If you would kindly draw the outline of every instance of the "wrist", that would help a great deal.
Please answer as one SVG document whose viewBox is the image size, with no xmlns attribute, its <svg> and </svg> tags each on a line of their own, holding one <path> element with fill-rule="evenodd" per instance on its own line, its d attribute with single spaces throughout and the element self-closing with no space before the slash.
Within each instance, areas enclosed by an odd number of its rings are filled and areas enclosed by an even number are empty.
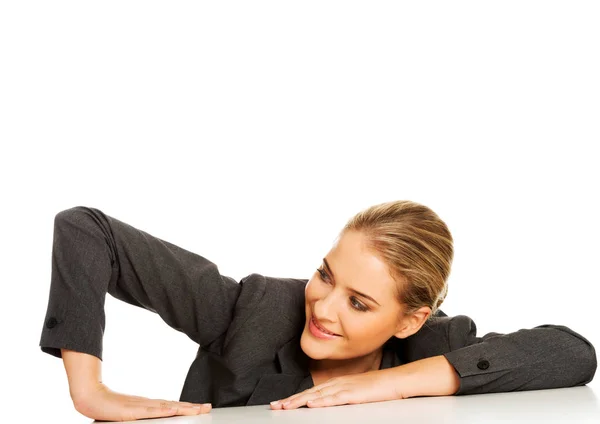
<svg viewBox="0 0 600 424">
<path fill-rule="evenodd" d="M 395 368 L 396 376 L 395 380 L 396 384 L 395 391 L 402 398 L 407 398 L 419 396 L 440 396 L 453 395 L 460 389 L 460 377 L 454 368 L 450 363 L 442 354 L 438 356 L 426 358 L 403 365 L 399 366 Z"/>
<path fill-rule="evenodd" d="M 90 383 L 73 387 L 70 386 L 69 391 L 71 399 L 75 407 L 85 406 L 88 405 L 96 399 L 100 393 L 108 392 L 112 392 L 112 390 L 102 382 L 90 382 Z"/>
<path fill-rule="evenodd" d="M 112 392 L 107 386 L 102 383 L 97 383 L 92 385 L 88 385 L 84 387 L 81 387 L 79 391 L 75 392 L 70 390 L 72 402 L 76 410 L 85 415 L 85 411 L 92 405 L 95 403 L 98 398 L 98 395 L 103 392 Z"/>
</svg>

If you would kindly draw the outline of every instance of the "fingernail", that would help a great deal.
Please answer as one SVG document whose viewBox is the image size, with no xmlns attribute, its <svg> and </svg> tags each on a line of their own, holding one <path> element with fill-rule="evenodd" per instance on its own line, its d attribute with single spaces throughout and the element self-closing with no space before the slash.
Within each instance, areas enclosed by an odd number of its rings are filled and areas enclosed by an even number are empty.
<svg viewBox="0 0 600 424">
<path fill-rule="evenodd" d="M 281 402 L 278 400 L 277 401 L 273 401 L 269 403 L 274 406 L 279 404 Z"/>
<path fill-rule="evenodd" d="M 289 406 L 291 403 L 291 401 L 286 401 L 288 402 L 283 403 L 284 408 L 285 406 Z"/>
<path fill-rule="evenodd" d="M 198 405 L 194 405 L 193 408 L 195 408 L 199 409 L 203 407 L 209 407 L 212 405 L 209 403 L 205 403 L 207 404 Z"/>
</svg>

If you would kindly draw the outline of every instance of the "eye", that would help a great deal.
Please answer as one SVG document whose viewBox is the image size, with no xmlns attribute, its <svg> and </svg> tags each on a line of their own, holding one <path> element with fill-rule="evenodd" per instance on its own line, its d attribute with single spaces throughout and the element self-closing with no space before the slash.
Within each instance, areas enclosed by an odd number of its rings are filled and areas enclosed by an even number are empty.
<svg viewBox="0 0 600 424">
<path fill-rule="evenodd" d="M 363 312 L 367 311 L 370 309 L 367 307 L 359 301 L 358 301 L 356 297 L 352 296 L 350 298 L 350 304 L 352 308 L 358 311 Z M 321 280 L 327 283 L 331 283 L 328 275 L 325 270 L 321 269 L 322 268 L 317 268 L 317 270 L 320 276 Z"/>
<path fill-rule="evenodd" d="M 364 306 L 361 302 L 358 301 L 356 297 L 352 296 L 351 298 L 350 296 L 350 303 L 353 308 L 359 311 L 364 312 L 368 310 L 368 308 Z"/>
<path fill-rule="evenodd" d="M 329 282 L 329 278 L 327 274 L 323 269 L 319 268 L 317 268 L 317 270 L 319 274 L 321 279 L 326 282 Z"/>
</svg>

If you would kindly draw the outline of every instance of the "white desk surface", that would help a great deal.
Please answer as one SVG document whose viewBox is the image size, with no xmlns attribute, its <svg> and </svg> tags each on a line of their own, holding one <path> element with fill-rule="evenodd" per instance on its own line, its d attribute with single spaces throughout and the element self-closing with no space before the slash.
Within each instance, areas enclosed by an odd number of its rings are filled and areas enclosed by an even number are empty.
<svg viewBox="0 0 600 424">
<path fill-rule="evenodd" d="M 363 424 L 384 422 L 391 419 L 393 423 L 437 424 L 444 423 L 481 423 L 501 421 L 515 423 L 530 422 L 575 423 L 600 423 L 600 389 L 588 386 L 571 388 L 461 396 L 425 397 L 384 402 L 321 408 L 302 408 L 288 411 L 272 410 L 267 406 L 258 406 L 223 408 L 213 409 L 210 414 L 191 417 L 183 416 L 130 422 L 161 424 L 195 424 L 208 423 L 215 424 L 240 422 L 247 423 L 284 423 L 289 424 L 300 423 L 304 424 L 329 423 L 359 423 Z"/>
</svg>

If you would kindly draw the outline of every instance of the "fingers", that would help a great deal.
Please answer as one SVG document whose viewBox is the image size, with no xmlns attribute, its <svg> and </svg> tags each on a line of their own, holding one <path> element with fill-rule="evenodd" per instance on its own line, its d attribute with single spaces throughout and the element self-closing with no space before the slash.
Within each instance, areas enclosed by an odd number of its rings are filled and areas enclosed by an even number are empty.
<svg viewBox="0 0 600 424">
<path fill-rule="evenodd" d="M 151 405 L 139 405 L 135 407 L 132 412 L 135 419 L 165 417 L 179 415 L 196 415 L 208 413 L 212 410 L 212 404 L 195 404 L 187 402 L 177 402 L 162 400 L 157 400 Z"/>
<path fill-rule="evenodd" d="M 277 401 L 282 405 L 292 402 L 296 401 L 300 398 L 312 399 L 316 395 L 320 397 L 330 393 L 335 389 L 335 379 L 331 379 L 325 383 L 313 387 L 284 399 Z"/>
<path fill-rule="evenodd" d="M 326 396 L 333 394 L 334 388 L 319 386 L 321 387 L 314 387 L 298 394 L 292 396 L 288 398 L 275 402 L 271 403 L 271 409 L 294 409 L 306 405 L 310 402 L 320 398 Z"/>
<path fill-rule="evenodd" d="M 292 405 L 296 405 L 302 397 L 310 396 L 312 392 L 309 388 L 309 390 L 296 394 L 287 398 L 282 399 L 271 403 L 271 409 L 291 409 L 290 406 Z"/>
<path fill-rule="evenodd" d="M 347 396 L 347 392 L 343 391 L 339 392 L 312 400 L 307 401 L 307 405 L 309 408 L 342 405 L 350 403 L 349 399 Z"/>
</svg>

